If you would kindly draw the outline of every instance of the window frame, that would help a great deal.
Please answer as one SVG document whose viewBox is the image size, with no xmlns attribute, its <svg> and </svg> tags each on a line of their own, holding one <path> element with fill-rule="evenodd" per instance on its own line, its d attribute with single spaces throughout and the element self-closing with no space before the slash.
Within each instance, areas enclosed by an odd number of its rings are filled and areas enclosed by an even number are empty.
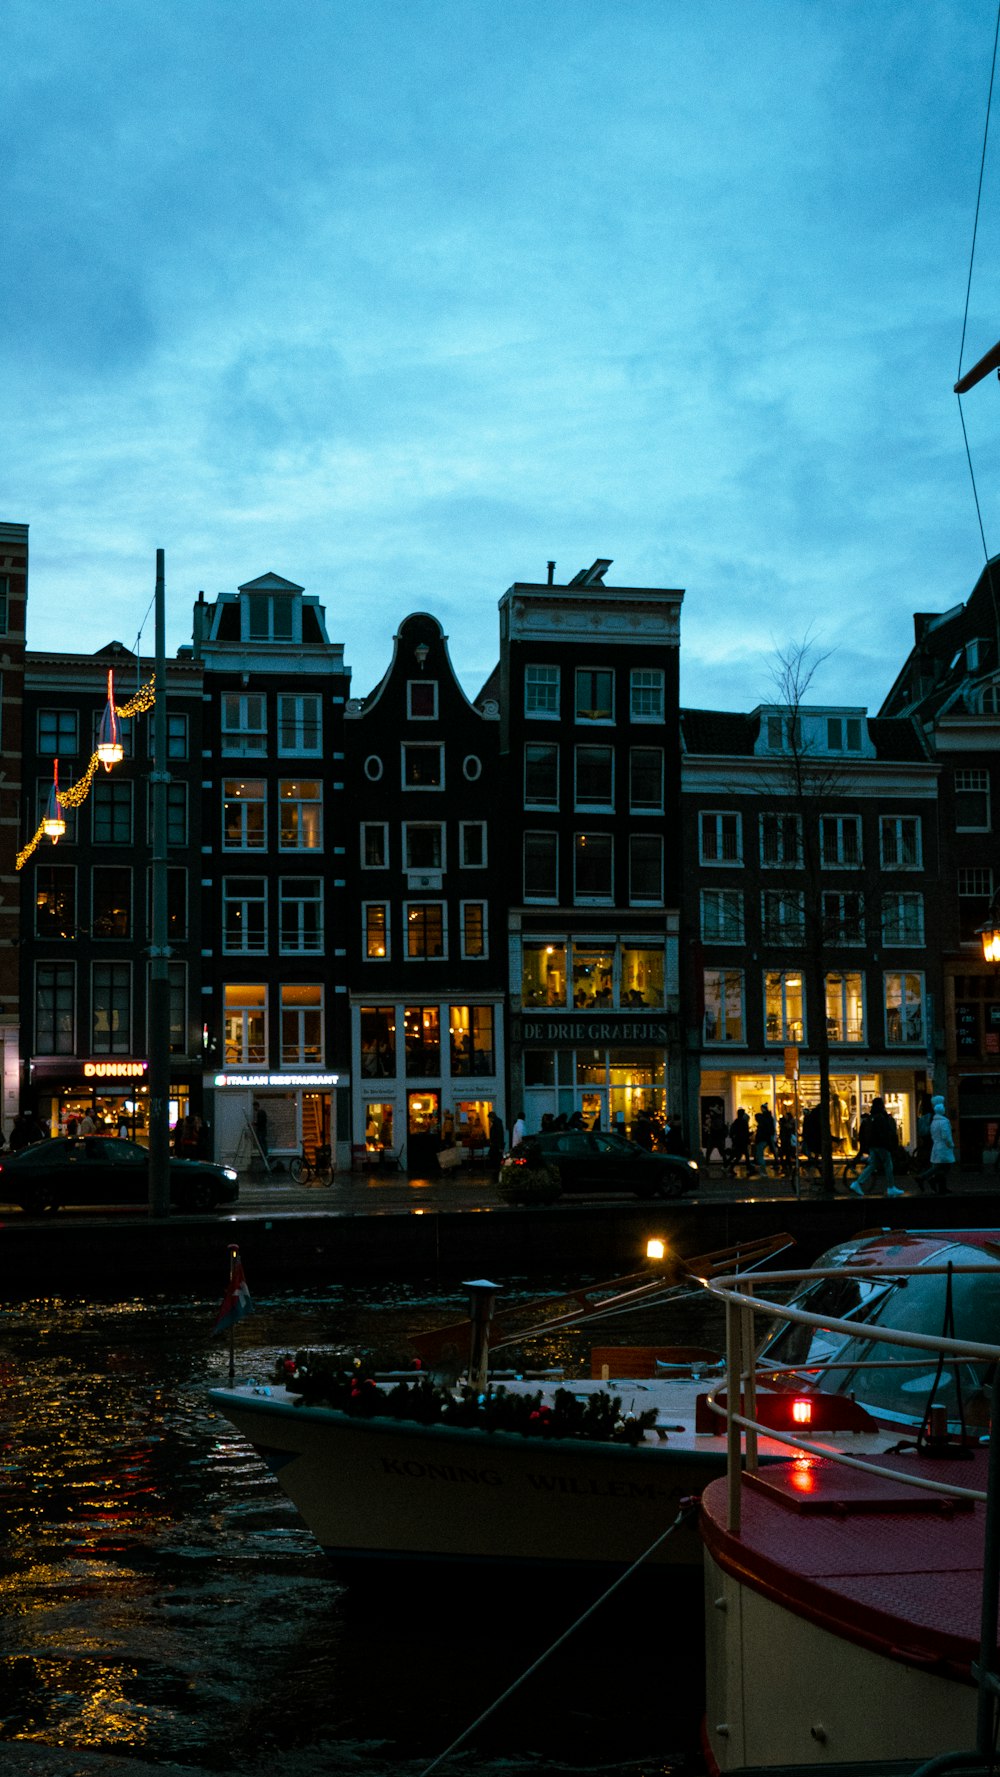
<svg viewBox="0 0 1000 1777">
<path fill-rule="evenodd" d="M 805 941 L 805 890 L 763 887 L 760 892 L 760 914 L 762 943 L 786 947 L 801 946 Z"/>
<path fill-rule="evenodd" d="M 723 809 L 698 810 L 698 831 L 699 861 L 702 865 L 712 868 L 740 868 L 743 864 L 743 831 L 741 810 Z M 723 840 L 721 851 L 725 850 L 722 823 L 727 820 L 735 821 L 735 856 L 707 856 L 705 849 L 705 823 L 716 823 L 716 840 Z"/>
<path fill-rule="evenodd" d="M 856 1049 L 867 1047 L 866 975 L 864 969 L 854 969 L 832 969 L 824 971 L 824 1015 L 827 1021 L 828 1035 L 828 1045 L 840 1048 Z M 840 1037 L 836 1036 L 829 1030 L 830 1020 L 829 1006 L 831 982 L 840 981 L 841 1022 L 845 1033 L 851 1028 L 848 1013 L 848 990 L 847 983 L 849 978 L 856 979 L 858 984 L 858 997 L 861 1010 L 860 1034 L 854 1037 L 846 1034 Z"/>
<path fill-rule="evenodd" d="M 524 714 L 526 719 L 559 721 L 561 700 L 561 669 L 559 665 L 540 663 L 526 663 L 524 671 Z M 543 687 L 554 690 L 554 701 L 547 698 L 543 704 L 531 696 Z M 548 676 L 532 678 L 532 674 Z"/>
<path fill-rule="evenodd" d="M 574 722 L 589 727 L 614 727 L 616 719 L 615 701 L 616 697 L 616 674 L 613 667 L 597 666 L 578 666 L 574 669 Z M 610 682 L 610 713 L 606 715 L 592 714 L 582 707 L 581 683 L 585 679 L 595 680 L 599 676 L 606 676 Z M 600 700 L 592 697 L 592 709 L 601 708 Z M 591 692 L 596 691 L 596 686 L 590 685 Z"/>
<path fill-rule="evenodd" d="M 75 941 L 79 933 L 78 864 L 67 864 L 51 861 L 46 857 L 36 864 L 33 880 L 34 914 L 33 936 L 47 943 L 66 943 Z M 63 877 L 68 879 L 70 916 L 68 922 L 71 927 L 70 933 L 60 933 L 39 927 L 39 905 L 40 879 L 43 872 L 50 873 L 53 878 Z M 52 884 L 54 890 L 60 889 L 57 881 Z"/>
<path fill-rule="evenodd" d="M 560 748 L 558 741 L 525 740 L 524 744 L 523 757 L 523 805 L 525 810 L 538 808 L 557 811 L 560 805 L 559 792 Z M 551 798 L 535 797 L 529 796 L 528 785 L 529 762 L 528 752 L 532 748 L 552 754 L 554 794 Z"/>
<path fill-rule="evenodd" d="M 615 808 L 615 783 L 616 751 L 613 745 L 596 745 L 591 742 L 578 742 L 573 745 L 573 806 L 575 812 L 592 812 L 613 813 Z M 580 788 L 580 756 L 585 753 L 607 754 L 610 792 L 608 796 L 592 800 L 582 799 Z"/>
<path fill-rule="evenodd" d="M 488 903 L 485 899 L 460 899 L 459 904 L 460 958 L 464 960 L 487 960 L 489 956 Z M 469 909 L 479 908 L 481 915 L 481 949 L 470 948 L 468 942 L 468 929 Z"/>
<path fill-rule="evenodd" d="M 765 811 L 760 813 L 758 819 L 758 838 L 760 865 L 762 870 L 783 869 L 800 869 L 803 864 L 803 840 L 801 815 L 796 812 Z M 768 855 L 768 831 L 773 823 L 774 841 L 772 855 Z M 792 846 L 793 855 L 789 855 L 787 828 L 791 828 Z"/>
<path fill-rule="evenodd" d="M 882 971 L 882 1002 L 886 1048 L 916 1050 L 924 1050 L 927 1046 L 927 997 L 925 971 L 904 969 Z M 918 1037 L 905 1037 L 902 1033 L 905 1026 L 906 984 L 910 979 L 919 982 L 920 1033 Z M 897 1009 L 890 1006 L 889 999 L 889 981 L 899 982 L 899 1004 L 898 1011 L 901 1035 L 897 1040 L 890 1035 L 890 1013 Z"/>
<path fill-rule="evenodd" d="M 446 825 L 445 821 L 406 820 L 402 821 L 402 847 L 403 867 L 405 874 L 439 874 L 445 872 L 447 865 L 447 844 Z M 437 835 L 438 862 L 422 864 L 411 861 L 410 849 L 412 836 L 420 833 Z"/>
<path fill-rule="evenodd" d="M 381 963 L 388 962 L 391 958 L 391 933 L 390 904 L 387 900 L 372 899 L 361 901 L 361 925 L 362 957 L 365 962 Z M 370 922 L 370 910 L 381 909 L 382 917 L 381 931 Z M 379 935 L 384 939 L 384 948 L 381 954 L 371 947 L 373 939 Z"/>
<path fill-rule="evenodd" d="M 91 841 L 94 846 L 133 846 L 135 828 L 133 782 L 124 778 L 106 777 L 92 786 Z M 98 830 L 98 813 L 103 818 L 106 812 L 109 817 L 109 830 L 106 835 Z M 120 822 L 123 830 L 119 831 Z"/>
<path fill-rule="evenodd" d="M 923 894 L 920 890 L 883 891 L 881 905 L 882 945 L 886 948 L 923 948 L 925 944 L 925 907 Z M 906 909 L 917 912 L 918 917 L 914 924 L 920 935 L 914 937 L 905 929 L 907 924 Z"/>
<path fill-rule="evenodd" d="M 628 832 L 628 878 L 629 906 L 663 907 L 665 897 L 665 851 L 663 834 Z M 651 896 L 638 893 L 635 883 L 636 870 L 634 854 L 636 846 L 652 842 L 658 849 L 659 871 L 659 884 L 657 892 Z"/>
<path fill-rule="evenodd" d="M 767 968 L 762 971 L 763 1039 L 765 1047 L 773 1049 L 788 1046 L 806 1047 L 807 1043 L 806 1000 L 804 973 L 801 969 L 789 968 Z M 768 977 L 777 977 L 780 982 L 781 1012 L 781 1033 L 772 1037 L 768 1031 Z M 798 976 L 801 1014 L 799 1018 L 790 1018 L 787 997 L 787 986 L 789 977 Z"/>
<path fill-rule="evenodd" d="M 278 1000 L 279 1054 L 281 1067 L 322 1067 L 325 1059 L 325 985 L 321 982 L 290 982 L 278 983 Z M 317 1018 L 318 1036 L 314 1054 L 309 1054 L 309 1044 L 303 1040 L 303 1022 L 308 1016 Z M 303 991 L 318 992 L 318 1003 L 299 1004 L 285 1004 L 285 994 Z M 297 1021 L 299 1035 L 294 1054 L 290 1053 L 285 1036 L 285 1017 L 293 1018 Z"/>
<path fill-rule="evenodd" d="M 406 705 L 407 719 L 411 721 L 435 721 L 439 719 L 439 687 L 437 679 L 408 679 L 406 683 Z M 414 689 L 433 690 L 433 711 L 429 714 L 416 711 L 413 706 L 414 702 L 413 695 Z"/>
<path fill-rule="evenodd" d="M 359 822 L 360 858 L 360 869 L 365 870 L 383 870 L 389 868 L 389 821 L 368 821 Z M 380 831 L 382 836 L 381 861 L 376 863 L 368 861 L 367 852 L 367 836 L 370 831 Z"/>
<path fill-rule="evenodd" d="M 220 753 L 223 758 L 261 758 L 267 755 L 267 697 L 265 691 L 223 691 L 220 696 L 219 719 L 219 733 Z M 252 723 L 249 719 L 250 705 L 260 705 L 260 720 Z M 234 705 L 238 720 L 234 726 L 230 720 Z"/>
<path fill-rule="evenodd" d="M 40 758 L 75 758 L 79 752 L 79 714 L 76 709 L 61 707 L 38 708 L 36 723 L 37 753 Z M 51 724 L 54 730 L 53 744 L 47 744 L 44 735 L 44 726 Z"/>
<path fill-rule="evenodd" d="M 559 903 L 559 872 L 560 864 L 558 831 L 547 829 L 525 828 L 522 835 L 522 891 L 524 904 L 552 905 Z M 547 841 L 546 850 L 551 852 L 552 874 L 552 890 L 544 893 L 528 893 L 527 852 L 529 840 L 543 840 Z"/>
<path fill-rule="evenodd" d="M 323 753 L 323 719 L 322 698 L 319 692 L 278 692 L 276 713 L 277 727 L 277 757 L 321 758 Z M 291 725 L 295 737 L 291 744 L 286 744 L 285 736 L 286 720 L 284 713 L 285 706 L 294 704 L 295 708 Z M 311 746 L 304 737 L 309 730 L 312 719 L 316 739 Z M 314 706 L 314 716 L 310 720 L 305 708 L 307 704 Z"/>
<path fill-rule="evenodd" d="M 77 1051 L 77 966 L 75 962 L 45 958 L 36 960 L 34 975 L 33 1020 L 33 1041 L 35 1054 L 49 1056 L 74 1055 Z M 43 991 L 51 992 L 53 996 L 51 1010 L 52 1048 L 45 1048 L 41 1034 L 40 996 Z M 68 992 L 69 1027 L 64 1044 L 59 1041 L 59 1020 L 66 1012 L 65 1002 L 60 1008 L 60 996 Z M 43 986 L 41 978 L 45 972 L 51 972 L 53 981 Z"/>
<path fill-rule="evenodd" d="M 90 966 L 90 1051 L 91 1055 L 128 1055 L 132 1049 L 132 1034 L 134 1013 L 133 996 L 133 973 L 131 960 L 119 958 L 95 959 Z M 118 987 L 124 985 L 126 993 L 126 1017 L 125 1040 L 114 1043 L 114 1030 L 109 1027 L 107 1046 L 102 1046 L 98 1039 L 97 1021 L 98 1011 L 98 976 L 106 971 L 109 977 L 109 986 L 113 995 L 117 990 L 113 979 L 116 974 L 120 976 Z M 108 1012 L 118 1013 L 109 999 Z"/>
<path fill-rule="evenodd" d="M 961 767 L 955 766 L 953 789 L 956 813 L 955 832 L 992 832 L 991 776 L 987 767 Z M 983 795 L 985 799 L 985 819 L 981 824 L 961 823 L 958 819 L 958 799 L 960 795 Z M 965 778 L 975 778 L 983 780 L 975 784 L 959 782 Z"/>
<path fill-rule="evenodd" d="M 577 906 L 605 906 L 614 905 L 615 893 L 615 855 L 614 834 L 610 832 L 578 830 L 573 833 L 573 904 Z M 592 841 L 601 841 L 602 850 L 606 850 L 608 887 L 606 892 L 590 893 L 581 890 L 579 882 L 579 865 L 581 847 Z"/>
<path fill-rule="evenodd" d="M 224 777 L 222 781 L 221 811 L 222 815 L 222 841 L 221 850 L 226 853 L 266 853 L 268 849 L 268 833 L 267 778 L 252 778 Z M 241 843 L 230 843 L 227 836 L 227 810 L 231 805 L 241 810 Z M 262 817 L 259 843 L 246 844 L 247 826 L 246 813 L 252 809 L 260 809 Z M 261 792 L 260 796 L 244 797 L 227 793 L 227 784 L 260 785 Z"/>
<path fill-rule="evenodd" d="M 325 931 L 325 909 L 324 880 L 322 876 L 291 875 L 278 877 L 278 954 L 284 956 L 320 956 L 324 954 Z M 296 905 L 300 911 L 295 923 L 297 938 L 307 940 L 292 944 L 287 941 L 285 912 Z M 308 921 L 303 919 L 302 910 L 312 907 L 315 911 L 315 931 L 308 932 Z M 309 894 L 291 893 L 291 884 L 311 885 L 316 892 Z"/>
<path fill-rule="evenodd" d="M 922 821 L 919 815 L 898 814 L 879 816 L 879 851 L 881 868 L 897 871 L 916 872 L 922 870 Z M 910 825 L 915 829 L 915 857 L 913 862 L 906 862 L 901 855 L 905 848 L 904 829 Z M 894 829 L 894 844 L 897 855 L 891 859 L 887 856 L 886 837 Z"/>
<path fill-rule="evenodd" d="M 251 1066 L 266 1067 L 269 1062 L 270 1046 L 269 1019 L 270 1001 L 268 981 L 247 982 L 222 982 L 222 1036 L 224 1063 L 228 1066 Z M 262 990 L 263 1002 L 252 1005 L 229 1007 L 226 997 L 229 991 L 248 991 L 252 989 Z M 240 1055 L 236 1056 L 229 1053 L 228 1019 L 239 1018 L 241 1026 Z M 261 1017 L 263 1040 L 258 1049 L 254 1049 L 248 1039 L 248 1020 L 256 1016 Z"/>
<path fill-rule="evenodd" d="M 629 689 L 629 714 L 631 723 L 663 724 L 666 718 L 665 701 L 665 672 L 663 668 L 638 668 L 634 667 L 630 669 Z M 659 713 L 644 712 L 636 708 L 637 692 L 659 689 Z M 647 686 L 636 682 L 644 678 L 654 681 Z"/>
<path fill-rule="evenodd" d="M 702 942 L 717 945 L 741 945 L 745 943 L 744 892 L 739 887 L 700 887 L 699 896 L 699 931 Z M 724 928 L 729 922 L 720 916 L 727 903 L 736 908 L 736 933 L 726 934 Z M 718 916 L 715 921 L 717 929 L 714 933 L 708 929 L 712 922 L 708 917 L 708 910 L 714 901 Z"/>
<path fill-rule="evenodd" d="M 709 965 L 703 968 L 702 979 L 704 1010 L 702 1020 L 702 1039 L 704 1047 L 725 1049 L 735 1046 L 746 1047 L 746 1013 L 745 970 L 741 967 Z M 708 983 L 711 976 L 719 979 L 718 1001 L 720 1010 L 719 1034 L 709 1036 L 708 1031 Z M 727 1035 L 727 1009 L 729 1001 L 728 985 L 731 978 L 737 983 L 739 1008 L 739 1031 Z"/>
<path fill-rule="evenodd" d="M 297 854 L 316 856 L 324 850 L 324 789 L 322 777 L 300 778 L 279 778 L 277 786 L 278 800 L 278 852 L 286 855 Z M 303 836 L 308 834 L 309 824 L 304 811 L 317 810 L 317 839 L 315 844 L 303 843 Z M 286 839 L 285 813 L 293 809 L 297 811 L 294 827 L 296 838 L 294 844 Z M 308 796 L 301 794 L 302 788 L 307 785 L 313 786 L 316 793 Z M 297 789 L 300 793 L 294 796 L 286 794 L 286 786 Z"/>
<path fill-rule="evenodd" d="M 845 812 L 834 814 L 823 814 L 819 816 L 820 858 L 820 869 L 841 869 L 856 870 L 862 866 L 864 857 L 863 844 L 862 818 L 860 814 Z M 836 856 L 827 856 L 826 832 L 831 823 L 836 823 Z M 855 857 L 846 857 L 845 837 L 851 830 L 855 833 L 857 849 Z"/>
<path fill-rule="evenodd" d="M 444 742 L 422 741 L 401 741 L 401 788 L 408 793 L 444 793 L 446 786 L 445 751 Z M 408 757 L 420 753 L 429 754 L 436 751 L 438 757 L 440 778 L 439 782 L 422 784 L 409 781 L 407 777 Z"/>
<path fill-rule="evenodd" d="M 459 824 L 459 859 L 461 868 L 469 870 L 484 869 L 488 867 L 488 823 L 480 820 L 461 820 Z M 477 830 L 481 842 L 479 862 L 470 862 L 466 855 L 467 835 Z"/>
<path fill-rule="evenodd" d="M 438 899 L 404 900 L 402 906 L 404 945 L 404 960 L 408 963 L 437 963 L 448 959 L 448 901 L 442 897 Z M 432 911 L 439 915 L 441 949 L 436 953 L 429 953 L 426 947 L 427 935 L 427 914 Z M 411 947 L 411 914 L 422 915 L 425 947 L 418 951 Z"/>
<path fill-rule="evenodd" d="M 265 875 L 243 876 L 224 876 L 222 880 L 221 932 L 221 953 L 225 956 L 247 956 L 260 957 L 269 955 L 269 879 Z M 238 907 L 242 909 L 244 924 L 236 922 L 231 931 L 241 934 L 243 941 L 238 943 L 231 942 L 230 914 Z M 253 931 L 248 911 L 251 907 L 261 914 L 259 931 Z"/>
</svg>

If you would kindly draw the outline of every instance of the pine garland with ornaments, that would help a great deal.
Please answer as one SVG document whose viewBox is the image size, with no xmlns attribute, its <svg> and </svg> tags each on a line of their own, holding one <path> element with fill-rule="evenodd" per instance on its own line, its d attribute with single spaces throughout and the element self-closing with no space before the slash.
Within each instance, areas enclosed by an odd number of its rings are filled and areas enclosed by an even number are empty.
<svg viewBox="0 0 1000 1777">
<path fill-rule="evenodd" d="M 560 1387 L 547 1402 L 540 1391 L 529 1394 L 511 1392 L 501 1384 L 480 1392 L 467 1385 L 452 1389 L 422 1371 L 389 1385 L 379 1382 L 359 1358 L 346 1368 L 322 1352 L 303 1351 L 277 1359 L 274 1380 L 299 1397 L 297 1405 L 324 1406 L 358 1418 L 383 1418 L 491 1432 L 501 1431 L 550 1439 L 568 1439 L 636 1446 L 657 1421 L 655 1408 L 638 1414 L 623 1411 L 621 1398 L 602 1391 L 581 1396 Z"/>
</svg>

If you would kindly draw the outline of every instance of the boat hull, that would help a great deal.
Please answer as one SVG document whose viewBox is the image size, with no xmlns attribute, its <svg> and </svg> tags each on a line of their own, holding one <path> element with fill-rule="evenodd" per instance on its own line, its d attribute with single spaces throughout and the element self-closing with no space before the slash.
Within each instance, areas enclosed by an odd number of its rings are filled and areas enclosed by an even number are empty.
<svg viewBox="0 0 1000 1777">
<path fill-rule="evenodd" d="M 481 1563 L 542 1571 L 596 1569 L 611 1577 L 640 1559 L 675 1521 L 680 1504 L 722 1471 L 724 1443 L 713 1437 L 708 1451 L 590 1444 L 582 1441 L 527 1438 L 504 1432 L 485 1433 L 378 1418 L 360 1419 L 326 1408 L 298 1407 L 281 1391 L 259 1397 L 238 1388 L 211 1390 L 211 1400 L 265 1461 L 324 1551 L 342 1569 L 364 1562 Z M 701 1547 L 693 1517 L 648 1556 L 652 1565 L 701 1571 Z"/>
</svg>

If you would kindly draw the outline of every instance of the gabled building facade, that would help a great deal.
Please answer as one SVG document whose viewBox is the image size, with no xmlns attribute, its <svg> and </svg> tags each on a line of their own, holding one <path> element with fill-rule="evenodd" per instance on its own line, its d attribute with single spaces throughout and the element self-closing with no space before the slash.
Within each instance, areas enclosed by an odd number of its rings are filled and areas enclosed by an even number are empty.
<svg viewBox="0 0 1000 1777">
<path fill-rule="evenodd" d="M 914 644 L 882 707 L 884 716 L 906 716 L 919 725 L 939 769 L 941 915 L 937 933 L 942 969 L 943 1084 L 959 1138 L 963 1164 L 979 1166 L 984 1149 L 994 1151 L 1000 1140 L 1000 969 L 984 960 L 977 929 L 989 919 L 1000 884 L 1000 558 L 988 563 L 967 601 L 941 614 L 914 614 Z"/>
<path fill-rule="evenodd" d="M 348 931 L 354 1147 L 358 1154 L 406 1150 L 411 1170 L 429 1160 L 449 1135 L 466 1148 L 485 1146 L 490 1113 L 505 1106 L 504 941 L 502 856 L 506 841 L 497 813 L 498 709 L 490 698 L 471 704 L 453 672 L 445 635 L 435 617 L 417 612 L 400 624 L 388 670 L 369 696 L 350 705 L 345 729 L 351 817 L 347 833 L 350 920 Z"/>
<path fill-rule="evenodd" d="M 218 1159 L 251 1158 L 261 1110 L 266 1120 L 266 1146 L 278 1157 L 329 1146 L 341 1166 L 350 1162 L 349 1058 L 344 717 L 351 680 L 342 645 L 329 640 L 323 605 L 299 585 L 271 572 L 195 606 L 192 657 L 204 674 L 204 738 L 201 761 L 200 887 L 205 938 L 202 949 L 205 1101 Z"/>
<path fill-rule="evenodd" d="M 0 1090 L 0 1117 L 6 1132 L 19 1107 L 20 1081 L 19 1031 L 20 1015 L 20 975 L 21 885 L 15 862 L 20 843 L 22 808 L 23 734 L 22 730 L 29 557 L 29 525 L 0 520 L 0 760 L 3 766 L 0 781 L 0 1056 L 2 1060 L 2 1086 Z"/>
<path fill-rule="evenodd" d="M 64 807 L 66 831 L 56 844 L 43 838 L 20 873 L 22 905 L 20 968 L 22 1096 L 49 1133 L 57 1135 L 69 1119 L 90 1112 L 101 1131 L 147 1140 L 152 842 L 152 719 L 144 714 L 121 724 L 125 757 L 108 772 L 99 768 L 79 808 Z M 201 837 L 202 673 L 197 662 L 167 662 L 168 750 L 167 841 L 170 1016 L 171 1122 L 202 1107 L 201 899 L 198 889 Z M 24 686 L 22 843 L 31 840 L 45 811 L 57 761 L 62 788 L 81 780 L 95 751 L 111 669 L 117 706 L 152 677 L 154 664 L 114 642 L 92 655 L 28 653 Z"/>
<path fill-rule="evenodd" d="M 642 1109 L 672 1115 L 680 1104 L 683 1084 L 679 1026 L 678 960 L 680 887 L 678 693 L 681 590 L 604 585 L 609 560 L 600 559 L 566 584 L 555 584 L 553 563 L 546 584 L 515 582 L 500 600 L 501 816 L 507 923 L 511 1115 L 524 1109 L 529 1129 L 538 1129 L 543 1115 L 580 1114 L 589 1127 L 630 1129 Z"/>
<path fill-rule="evenodd" d="M 936 1010 L 939 1005 L 937 771 L 919 729 L 909 720 L 870 719 L 860 708 L 772 706 L 745 715 L 701 710 L 682 711 L 685 858 L 682 924 L 691 939 L 685 985 L 689 1078 L 688 1119 L 704 1146 L 713 1114 L 730 1122 L 742 1106 L 751 1118 L 766 1103 L 775 1115 L 819 1102 L 819 1042 L 829 1055 L 834 1153 L 854 1152 L 853 1133 L 874 1095 L 883 1096 L 907 1144 L 914 1139 L 919 1101 L 933 1079 Z"/>
</svg>

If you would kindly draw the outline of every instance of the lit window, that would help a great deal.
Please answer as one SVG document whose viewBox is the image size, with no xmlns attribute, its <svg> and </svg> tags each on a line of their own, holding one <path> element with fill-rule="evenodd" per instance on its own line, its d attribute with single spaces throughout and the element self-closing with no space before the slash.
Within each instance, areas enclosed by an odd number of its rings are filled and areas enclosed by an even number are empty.
<svg viewBox="0 0 1000 1777">
<path fill-rule="evenodd" d="M 925 1039 L 924 1002 L 924 976 L 919 973 L 887 973 L 884 978 L 885 998 L 886 1044 L 893 1046 L 923 1046 Z"/>
<path fill-rule="evenodd" d="M 390 1006 L 371 1006 L 360 1008 L 360 1048 L 361 1074 L 365 1077 L 395 1078 L 396 1073 L 396 1061 L 395 1048 L 396 1024 L 394 1008 Z"/>
<path fill-rule="evenodd" d="M 239 984 L 223 984 L 224 1058 L 227 1066 L 242 1065 L 267 1065 L 267 989 L 265 984 Z"/>
<path fill-rule="evenodd" d="M 765 1041 L 770 1044 L 777 1043 L 799 1045 L 804 1039 L 803 1006 L 803 991 L 801 971 L 767 972 L 764 977 L 765 999 Z"/>
<path fill-rule="evenodd" d="M 447 956 L 446 941 L 445 910 L 443 902 L 404 903 L 404 926 L 407 958 L 411 960 L 436 960 Z"/>
<path fill-rule="evenodd" d="M 72 866 L 58 866 L 38 864 L 35 877 L 36 913 L 35 929 L 38 936 L 51 939 L 73 939 L 76 934 L 76 869 Z"/>
<path fill-rule="evenodd" d="M 265 780 L 232 778 L 223 780 L 223 850 L 262 850 L 266 848 Z"/>
<path fill-rule="evenodd" d="M 441 1069 L 440 1042 L 440 1012 L 437 1006 L 411 1006 L 404 1009 L 405 1072 L 408 1077 L 420 1077 L 439 1076 Z"/>
<path fill-rule="evenodd" d="M 461 901 L 460 906 L 461 928 L 461 953 L 463 958 L 474 959 L 484 958 L 488 955 L 487 940 L 487 904 L 481 901 Z"/>
<path fill-rule="evenodd" d="M 828 1041 L 837 1044 L 863 1044 L 865 1040 L 863 989 L 861 972 L 827 974 L 825 981 L 825 993 Z"/>
<path fill-rule="evenodd" d="M 704 973 L 704 1039 L 706 1044 L 742 1043 L 744 1039 L 743 996 L 743 974 L 741 970 L 706 969 Z"/>
<path fill-rule="evenodd" d="M 451 1076 L 492 1075 L 495 1071 L 494 1032 L 493 1008 L 489 1006 L 450 1006 L 449 1011 L 450 1066 Z"/>
<path fill-rule="evenodd" d="M 388 959 L 390 953 L 387 908 L 387 904 L 383 902 L 365 902 L 362 906 L 364 952 L 366 959 L 382 961 Z"/>
<path fill-rule="evenodd" d="M 279 849 L 284 850 L 317 850 L 322 848 L 322 786 L 318 780 L 279 780 Z"/>
</svg>

